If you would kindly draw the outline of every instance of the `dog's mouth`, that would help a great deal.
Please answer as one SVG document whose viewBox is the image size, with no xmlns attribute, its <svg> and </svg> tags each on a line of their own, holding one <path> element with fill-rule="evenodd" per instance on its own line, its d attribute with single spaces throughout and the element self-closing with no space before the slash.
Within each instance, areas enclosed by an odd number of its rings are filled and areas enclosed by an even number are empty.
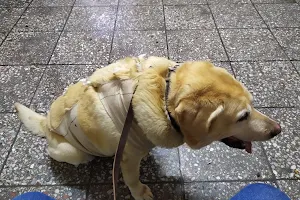
<svg viewBox="0 0 300 200">
<path fill-rule="evenodd" d="M 245 149 L 246 151 L 247 152 L 251 154 L 252 152 L 252 143 L 248 141 L 244 141 L 237 138 L 233 136 L 229 137 L 228 137 L 221 140 L 221 142 L 222 142 L 229 146 L 229 147 L 241 149 Z"/>
</svg>

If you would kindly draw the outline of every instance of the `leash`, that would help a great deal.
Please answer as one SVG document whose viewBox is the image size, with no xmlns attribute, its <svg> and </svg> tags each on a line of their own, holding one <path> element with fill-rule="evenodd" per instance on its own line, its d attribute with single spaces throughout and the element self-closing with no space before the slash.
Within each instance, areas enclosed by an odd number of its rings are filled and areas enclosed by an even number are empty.
<svg viewBox="0 0 300 200">
<path fill-rule="evenodd" d="M 131 99 L 124 125 L 118 145 L 116 153 L 114 157 L 113 170 L 113 176 L 112 174 L 113 180 L 113 192 L 114 200 L 117 200 L 117 185 L 119 176 L 121 159 L 122 159 L 122 155 L 125 147 L 129 132 L 132 124 L 134 112 L 133 114 L 132 101 L 132 99 Z M 165 93 L 166 109 L 167 115 L 172 125 L 175 129 L 177 132 L 181 133 L 180 127 L 179 126 L 171 115 L 172 114 L 168 111 L 167 104 L 167 99 L 169 91 L 170 77 L 172 72 L 176 72 L 175 71 L 179 65 L 178 64 L 170 68 L 169 66 L 169 70 L 168 73 L 166 80 L 166 89 Z"/>
<path fill-rule="evenodd" d="M 115 154 L 113 166 L 113 190 L 114 200 L 117 200 L 117 186 L 119 175 L 120 168 L 120 164 L 127 139 L 132 123 L 133 119 L 133 115 L 132 100 L 131 100 L 125 122 L 122 132 L 119 142 L 116 154 Z"/>
</svg>

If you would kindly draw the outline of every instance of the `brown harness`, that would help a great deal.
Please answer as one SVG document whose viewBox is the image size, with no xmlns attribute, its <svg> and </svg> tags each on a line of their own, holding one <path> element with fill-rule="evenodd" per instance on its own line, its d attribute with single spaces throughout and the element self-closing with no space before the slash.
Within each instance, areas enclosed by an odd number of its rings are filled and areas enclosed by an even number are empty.
<svg viewBox="0 0 300 200">
<path fill-rule="evenodd" d="M 114 200 L 117 200 L 117 185 L 119 176 L 120 166 L 122 156 L 128 136 L 132 123 L 134 115 L 132 104 L 132 98 L 129 106 L 128 111 L 124 125 L 119 142 L 116 153 L 115 154 L 113 166 L 113 190 Z M 171 114 L 168 110 L 167 103 L 167 99 L 169 91 L 170 86 L 170 79 L 169 81 L 172 72 L 175 72 L 176 68 L 180 65 L 176 65 L 174 66 L 169 68 L 168 74 L 166 80 L 165 102 L 168 119 L 169 119 L 174 129 L 179 133 L 181 133 L 180 127 L 179 126 L 175 120 L 171 115 Z"/>
</svg>

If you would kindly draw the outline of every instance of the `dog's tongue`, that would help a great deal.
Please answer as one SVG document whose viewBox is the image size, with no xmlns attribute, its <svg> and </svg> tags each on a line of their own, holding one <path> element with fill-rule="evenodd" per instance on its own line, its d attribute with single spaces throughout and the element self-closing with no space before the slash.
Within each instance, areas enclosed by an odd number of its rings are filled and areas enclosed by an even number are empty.
<svg viewBox="0 0 300 200">
<path fill-rule="evenodd" d="M 250 142 L 244 142 L 245 144 L 245 148 L 246 152 L 250 153 L 251 155 L 252 151 L 252 143 Z"/>
</svg>

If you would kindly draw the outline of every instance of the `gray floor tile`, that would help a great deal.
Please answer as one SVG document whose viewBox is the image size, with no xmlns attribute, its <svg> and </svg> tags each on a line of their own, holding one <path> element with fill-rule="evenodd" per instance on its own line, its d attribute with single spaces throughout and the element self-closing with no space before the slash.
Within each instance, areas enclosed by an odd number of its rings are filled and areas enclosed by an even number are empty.
<svg viewBox="0 0 300 200">
<path fill-rule="evenodd" d="M 5 38 L 6 34 L 2 32 L 0 32 L 0 45 L 2 43 Z"/>
<path fill-rule="evenodd" d="M 163 0 L 164 5 L 183 5 L 198 4 L 207 4 L 206 0 Z"/>
<path fill-rule="evenodd" d="M 184 180 L 188 182 L 193 181 L 201 181 L 230 180 L 244 180 L 242 179 L 251 180 L 272 178 L 272 173 L 267 164 L 267 159 L 264 155 L 259 143 L 253 143 L 253 153 L 249 155 L 246 151 L 233 149 L 228 147 L 224 144 L 216 142 L 202 149 L 198 150 L 193 150 L 184 145 L 180 149 L 180 153 L 181 169 Z"/>
<path fill-rule="evenodd" d="M 272 60 L 287 59 L 284 53 L 268 29 L 228 29 L 226 30 L 220 30 L 221 36 L 223 40 L 226 49 L 229 55 L 230 61 L 251 60 Z"/>
<path fill-rule="evenodd" d="M 269 3 L 267 4 L 272 3 L 296 3 L 296 0 L 252 0 L 253 3 Z"/>
<path fill-rule="evenodd" d="M 0 55 L 2 55 L 0 58 L 0 64 L 4 65 L 17 64 L 23 65 L 28 64 L 36 64 L 34 63 L 42 64 L 46 64 L 51 56 L 54 47 L 59 36 L 59 33 L 41 32 L 21 32 L 19 33 L 15 32 L 8 35 L 8 36 L 0 48 Z"/>
<path fill-rule="evenodd" d="M 300 108 L 279 108 L 275 109 L 262 109 L 260 110 L 280 122 L 282 129 L 282 133 L 275 138 L 267 142 L 263 143 L 267 155 L 272 167 L 274 173 L 277 178 L 295 178 L 294 168 L 300 171 L 300 165 L 299 167 L 300 159 L 299 153 L 300 143 L 300 135 L 299 130 L 300 126 L 299 124 Z"/>
<path fill-rule="evenodd" d="M 55 6 L 53 7 L 60 6 L 72 6 L 75 0 L 33 0 L 33 1 L 30 5 L 30 7 L 34 7 L 51 6 Z"/>
<path fill-rule="evenodd" d="M 184 187 L 185 189 L 185 199 L 188 200 L 220 200 L 229 199 L 232 197 L 247 185 L 253 183 L 257 183 L 255 182 L 210 182 L 212 183 L 206 182 L 208 183 L 186 183 Z M 263 182 L 274 186 L 275 186 L 274 183 L 268 182 Z"/>
<path fill-rule="evenodd" d="M 179 160 L 178 153 L 178 149 L 170 149 L 154 148 L 149 154 L 149 155 L 142 160 L 140 170 L 140 180 L 145 183 L 154 182 L 174 181 L 179 182 L 180 178 Z M 111 183 L 112 181 L 113 158 L 97 158 L 93 163 L 93 173 L 91 181 L 93 183 Z M 120 174 L 120 179 L 122 180 L 121 176 Z"/>
<path fill-rule="evenodd" d="M 0 6 L 0 28 L 1 32 L 3 32 L 8 33 L 14 25 L 17 22 L 24 10 L 24 8 L 1 8 Z"/>
<path fill-rule="evenodd" d="M 163 30 L 164 28 L 164 21 L 163 10 L 162 6 L 121 6 L 119 7 L 117 23 L 116 25 L 118 30 Z"/>
<path fill-rule="evenodd" d="M 75 4 L 75 6 L 101 6 L 116 5 L 118 4 L 118 0 L 77 0 Z"/>
<path fill-rule="evenodd" d="M 272 31 L 282 47 L 287 54 L 290 59 L 295 60 L 293 59 L 300 60 L 300 29 L 298 28 L 296 29 L 292 28 L 290 29 L 274 29 L 270 30 Z"/>
<path fill-rule="evenodd" d="M 299 16 L 300 10 L 300 6 L 297 4 L 257 4 L 256 6 L 259 12 L 267 24 L 271 27 L 300 27 L 300 14 Z"/>
<path fill-rule="evenodd" d="M 0 199 L 3 199 L 8 200 L 26 192 L 31 192 L 36 191 L 44 193 L 57 200 L 70 200 L 68 199 L 85 200 L 86 198 L 86 188 L 77 186 L 42 186 L 40 187 L 12 187 L 0 188 Z"/>
<path fill-rule="evenodd" d="M 252 4 L 228 4 L 224 5 L 220 4 L 210 5 L 218 28 L 258 28 L 258 27 L 262 28 L 266 27 L 266 26 L 261 18 L 255 9 Z"/>
<path fill-rule="evenodd" d="M 24 8 L 29 5 L 29 2 L 30 4 L 31 0 L 0 0 L 0 7 L 20 7 Z"/>
<path fill-rule="evenodd" d="M 21 18 L 14 29 L 14 30 L 19 31 L 62 31 L 64 25 L 71 9 L 71 7 L 32 7 L 27 10 L 26 11 Z"/>
<path fill-rule="evenodd" d="M 38 110 L 36 111 L 46 112 L 49 110 L 50 106 L 55 99 L 63 93 L 65 88 L 71 84 L 76 82 L 91 75 L 94 70 L 95 70 L 97 66 L 75 65 L 50 65 L 46 70 L 45 75 L 44 75 L 40 85 L 38 88 L 35 96 L 32 103 L 31 108 Z"/>
<path fill-rule="evenodd" d="M 280 180 L 278 181 L 277 181 L 281 190 L 285 192 L 291 199 L 300 199 L 300 195 L 299 191 L 300 185 L 300 181 L 294 180 Z"/>
<path fill-rule="evenodd" d="M 247 3 L 251 3 L 251 1 L 249 0 L 222 0 L 224 1 L 216 0 L 207 0 L 209 4 L 228 4 L 235 3 L 233 4 Z"/>
<path fill-rule="evenodd" d="M 10 112 L 15 111 L 13 105 L 14 103 L 18 102 L 28 106 L 32 98 L 37 87 L 41 77 L 44 70 L 44 66 L 0 66 L 0 83 L 1 87 L 0 98 L 0 112 Z"/>
<path fill-rule="evenodd" d="M 149 154 L 146 158 L 142 160 L 141 167 L 141 180 L 145 182 L 150 182 L 171 181 L 175 181 L 179 182 L 180 178 L 180 173 L 179 160 L 178 149 L 173 148 L 175 149 L 154 148 Z"/>
<path fill-rule="evenodd" d="M 5 114 L 1 113 L 0 116 L 0 155 L 1 153 L 0 160 L 0 169 L 2 169 L 3 165 L 8 154 L 9 150 L 18 131 L 20 124 L 16 114 Z"/>
<path fill-rule="evenodd" d="M 296 68 L 299 73 L 300 73 L 300 61 L 293 61 L 293 64 Z"/>
<path fill-rule="evenodd" d="M 116 17 L 116 12 L 117 10 L 115 6 L 112 6 L 108 7 L 74 7 L 67 23 L 65 30 L 70 31 L 82 31 L 109 30 L 113 30 Z"/>
<path fill-rule="evenodd" d="M 182 198 L 182 189 L 180 184 L 168 183 L 159 183 L 155 184 L 148 184 L 154 196 L 154 199 L 163 200 L 181 200 Z M 112 190 L 112 186 L 111 184 L 109 185 L 98 185 L 100 186 L 95 185 L 91 186 L 89 194 L 88 199 L 93 200 L 102 199 L 113 200 Z M 118 193 L 118 199 L 123 199 L 134 200 L 130 193 L 129 189 L 124 185 L 123 184 L 119 184 Z"/>
<path fill-rule="evenodd" d="M 295 106 L 299 105 L 300 83 L 300 78 L 293 68 L 290 62 L 280 61 L 275 62 L 252 62 L 232 63 L 235 72 L 238 80 L 244 83 L 245 85 L 254 96 L 254 105 L 259 106 L 269 106 L 273 107 L 280 106 Z"/>
<path fill-rule="evenodd" d="M 227 57 L 218 34 L 216 30 L 187 30 L 183 31 L 167 31 L 169 50 L 170 58 L 176 61 L 197 60 L 202 60 L 209 59 L 217 61 L 228 61 Z"/>
<path fill-rule="evenodd" d="M 0 177 L 0 185 L 47 185 L 64 184 L 66 183 L 71 184 L 88 183 L 90 175 L 90 165 L 84 164 L 77 167 L 66 163 L 61 163 L 54 160 L 46 153 L 47 145 L 46 139 L 36 136 L 27 131 L 22 127 L 17 139 L 9 156 L 5 166 Z"/>
<path fill-rule="evenodd" d="M 103 157 L 105 158 L 98 157 L 100 158 L 96 158 L 91 162 L 92 170 L 91 178 L 90 182 L 93 184 L 100 184 L 98 183 L 104 184 L 102 183 L 110 184 L 112 183 L 112 179 L 113 161 L 114 157 L 109 158 Z M 122 178 L 121 171 L 119 177 L 119 182 L 122 183 L 123 183 Z M 112 186 L 111 184 L 110 186 Z"/>
<path fill-rule="evenodd" d="M 111 46 L 111 42 L 112 32 L 96 31 L 98 32 L 64 32 L 61 37 L 54 52 L 50 62 L 58 64 L 104 64 L 108 63 L 109 55 Z"/>
<path fill-rule="evenodd" d="M 128 56 L 137 56 L 143 54 L 160 56 L 167 57 L 166 39 L 165 32 L 161 31 L 117 31 L 115 34 L 111 58 L 111 62 L 122 58 Z"/>
<path fill-rule="evenodd" d="M 120 5 L 162 5 L 162 0 L 120 0 Z"/>
<path fill-rule="evenodd" d="M 165 6 L 165 12 L 166 26 L 167 30 L 192 29 L 211 29 L 215 28 L 215 25 L 210 11 L 207 5 L 188 5 L 186 6 Z"/>
</svg>

